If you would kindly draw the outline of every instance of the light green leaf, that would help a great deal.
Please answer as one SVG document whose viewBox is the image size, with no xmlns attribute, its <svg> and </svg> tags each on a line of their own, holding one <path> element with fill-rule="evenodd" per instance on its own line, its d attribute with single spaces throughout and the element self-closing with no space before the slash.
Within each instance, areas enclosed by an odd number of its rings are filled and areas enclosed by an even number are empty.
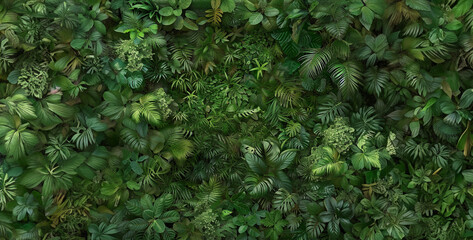
<svg viewBox="0 0 473 240">
<path fill-rule="evenodd" d="M 263 19 L 263 15 L 261 13 L 257 12 L 253 13 L 252 13 L 249 19 L 250 26 L 251 25 L 256 25 L 260 23 Z"/>
<path fill-rule="evenodd" d="M 161 219 L 156 219 L 152 222 L 151 227 L 158 233 L 162 233 L 164 232 L 166 227 L 164 223 Z"/>
<path fill-rule="evenodd" d="M 159 14 L 165 17 L 168 17 L 172 15 L 173 13 L 173 8 L 168 6 L 168 7 L 161 8 L 159 11 Z"/>
<path fill-rule="evenodd" d="M 235 0 L 222 0 L 221 2 L 220 9 L 224 12 L 233 12 L 235 8 L 236 4 L 235 5 Z"/>
<path fill-rule="evenodd" d="M 277 8 L 271 7 L 266 7 L 264 11 L 264 14 L 269 17 L 273 17 L 278 15 L 279 14 L 279 10 Z"/>
</svg>

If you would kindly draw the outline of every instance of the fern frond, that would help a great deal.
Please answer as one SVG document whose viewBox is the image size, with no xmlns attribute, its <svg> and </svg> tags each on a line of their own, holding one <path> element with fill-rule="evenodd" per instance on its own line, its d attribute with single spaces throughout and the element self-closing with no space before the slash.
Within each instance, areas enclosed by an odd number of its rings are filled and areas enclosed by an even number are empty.
<svg viewBox="0 0 473 240">
<path fill-rule="evenodd" d="M 213 8 L 215 9 L 210 9 L 205 11 L 206 15 L 204 16 L 208 18 L 208 20 L 207 21 L 212 24 L 214 25 L 218 25 L 220 24 L 222 20 L 221 20 L 223 13 L 223 11 L 219 8 Z"/>
<path fill-rule="evenodd" d="M 422 25 L 418 22 L 411 22 L 411 23 L 405 26 L 403 30 L 403 34 L 404 36 L 417 37 L 421 35 L 423 33 L 424 29 Z"/>
<path fill-rule="evenodd" d="M 420 48 L 419 49 L 422 53 L 424 55 L 429 58 L 433 62 L 438 64 L 443 62 L 447 59 L 451 58 L 451 56 L 449 53 L 449 49 L 447 46 L 443 45 L 437 45 L 435 46 L 431 46 Z"/>
</svg>

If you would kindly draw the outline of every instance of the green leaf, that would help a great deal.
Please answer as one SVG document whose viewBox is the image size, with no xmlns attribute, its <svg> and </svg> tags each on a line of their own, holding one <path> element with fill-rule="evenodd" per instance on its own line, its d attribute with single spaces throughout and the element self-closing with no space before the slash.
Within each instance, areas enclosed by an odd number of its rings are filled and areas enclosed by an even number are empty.
<svg viewBox="0 0 473 240">
<path fill-rule="evenodd" d="M 248 226 L 247 225 L 243 225 L 239 227 L 238 232 L 239 233 L 241 234 L 245 232 L 248 228 Z"/>
<path fill-rule="evenodd" d="M 455 15 L 455 17 L 460 17 L 464 15 L 466 13 L 471 9 L 473 5 L 473 1 L 469 0 L 461 0 L 453 7 L 452 11 Z"/>
<path fill-rule="evenodd" d="M 250 26 L 251 25 L 256 25 L 260 23 L 263 19 L 263 15 L 261 13 L 257 12 L 253 13 L 252 13 L 249 19 Z"/>
<path fill-rule="evenodd" d="M 462 95 L 460 99 L 459 107 L 465 109 L 470 107 L 473 102 L 473 88 L 471 88 L 466 90 L 465 90 Z"/>
<path fill-rule="evenodd" d="M 191 30 L 196 31 L 199 29 L 196 23 L 195 23 L 191 20 L 187 18 L 185 18 L 183 22 L 184 27 L 185 27 Z"/>
<path fill-rule="evenodd" d="M 166 227 L 164 222 L 160 219 L 156 219 L 152 222 L 151 227 L 158 233 L 162 233 L 164 232 Z"/>
<path fill-rule="evenodd" d="M 119 58 L 117 58 L 111 63 L 111 67 L 116 71 L 119 71 L 125 68 L 126 64 Z"/>
<path fill-rule="evenodd" d="M 76 109 L 73 107 L 61 103 L 57 104 L 53 103 L 47 103 L 49 109 L 54 113 L 61 117 L 68 118 L 69 118 L 73 117 L 76 112 Z"/>
<path fill-rule="evenodd" d="M 143 174 L 143 170 L 138 162 L 134 161 L 133 160 L 130 164 L 130 166 L 133 171 L 134 172 L 139 175 L 142 175 Z"/>
<path fill-rule="evenodd" d="M 362 15 L 361 22 L 365 28 L 369 30 L 373 21 L 375 16 L 374 17 L 374 12 L 370 9 L 368 7 L 364 6 L 361 10 Z"/>
<path fill-rule="evenodd" d="M 190 19 L 193 20 L 197 20 L 198 18 L 197 12 L 196 14 L 194 11 L 187 10 L 185 13 L 185 16 Z"/>
<path fill-rule="evenodd" d="M 159 14 L 163 16 L 168 17 L 172 15 L 173 13 L 173 8 L 168 6 L 168 7 L 161 8 L 159 11 Z"/>
<path fill-rule="evenodd" d="M 182 9 L 176 9 L 174 10 L 173 11 L 173 15 L 177 17 L 181 16 L 182 13 Z"/>
<path fill-rule="evenodd" d="M 70 57 L 68 56 L 64 56 L 66 57 L 63 57 L 54 63 L 52 67 L 50 68 L 54 71 L 59 71 L 57 72 L 63 71 L 66 67 L 69 61 L 70 61 Z"/>
<path fill-rule="evenodd" d="M 473 169 L 470 169 L 462 171 L 462 174 L 465 180 L 466 181 L 470 183 L 473 183 Z"/>
<path fill-rule="evenodd" d="M 18 180 L 18 182 L 28 188 L 33 188 L 39 185 L 44 179 L 44 175 L 39 172 L 38 169 L 34 169 L 32 170 L 28 170 L 23 173 Z"/>
<path fill-rule="evenodd" d="M 20 176 L 23 172 L 23 168 L 19 167 L 14 167 L 10 169 L 7 172 L 8 176 L 12 177 L 16 177 Z"/>
<path fill-rule="evenodd" d="M 286 150 L 282 152 L 277 159 L 276 164 L 277 164 L 276 167 L 278 170 L 282 170 L 287 168 L 293 161 L 295 158 L 297 152 L 294 150 Z"/>
<path fill-rule="evenodd" d="M 224 12 L 233 12 L 236 6 L 235 1 L 236 0 L 221 0 L 221 2 L 220 9 Z"/>
<path fill-rule="evenodd" d="M 131 230 L 137 231 L 141 231 L 147 228 L 148 226 L 148 222 L 145 220 L 141 218 L 137 218 L 130 221 L 128 225 Z M 164 223 L 163 224 L 164 226 Z"/>
<path fill-rule="evenodd" d="M 129 86 L 133 89 L 139 88 L 142 85 L 143 81 L 143 75 L 141 71 L 135 71 L 134 73 L 133 71 L 127 79 Z"/>
<path fill-rule="evenodd" d="M 414 121 L 410 123 L 409 126 L 412 136 L 412 137 L 416 137 L 419 133 L 420 129 L 420 125 L 419 121 Z"/>
<path fill-rule="evenodd" d="M 446 25 L 445 27 L 449 30 L 454 31 L 462 28 L 463 26 L 463 25 L 460 21 L 455 19 L 456 20 L 454 20 Z"/>
<path fill-rule="evenodd" d="M 175 21 L 176 23 L 177 17 L 175 16 L 169 16 L 167 17 L 163 17 L 162 24 L 166 26 L 173 24 Z"/>
<path fill-rule="evenodd" d="M 279 10 L 277 8 L 271 7 L 266 7 L 264 10 L 264 14 L 269 17 L 273 17 L 278 15 L 279 14 Z"/>
<path fill-rule="evenodd" d="M 18 79 L 20 75 L 20 70 L 16 69 L 12 71 L 11 71 L 8 76 L 7 79 L 11 84 L 16 84 L 18 81 Z"/>
<path fill-rule="evenodd" d="M 359 153 L 355 153 L 351 158 L 353 166 L 356 170 L 360 170 L 364 168 L 369 169 L 371 169 L 371 167 L 381 168 L 381 164 L 379 158 L 379 152 L 375 150 L 371 151 Z"/>
<path fill-rule="evenodd" d="M 413 9 L 417 10 L 426 11 L 430 11 L 431 9 L 429 2 L 430 1 L 424 0 L 406 0 L 406 5 Z"/>
<path fill-rule="evenodd" d="M 94 21 L 94 25 L 97 31 L 103 35 L 107 34 L 106 33 L 106 29 L 105 25 L 100 21 L 96 20 Z"/>
<path fill-rule="evenodd" d="M 172 211 L 168 211 L 162 214 L 160 218 L 163 222 L 168 223 L 172 223 L 177 222 L 180 218 L 179 213 L 177 211 L 173 210 Z"/>
<path fill-rule="evenodd" d="M 179 0 L 179 5 L 181 9 L 186 9 L 191 5 L 192 1 L 193 0 Z"/>
<path fill-rule="evenodd" d="M 72 48 L 77 49 L 75 50 L 79 50 L 83 47 L 87 40 L 85 39 L 76 39 L 72 40 L 70 44 Z"/>
</svg>

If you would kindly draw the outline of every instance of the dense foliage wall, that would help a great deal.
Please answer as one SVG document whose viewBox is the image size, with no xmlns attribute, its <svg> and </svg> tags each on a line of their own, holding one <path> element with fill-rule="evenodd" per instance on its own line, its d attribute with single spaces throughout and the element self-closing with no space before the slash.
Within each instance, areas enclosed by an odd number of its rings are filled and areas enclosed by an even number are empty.
<svg viewBox="0 0 473 240">
<path fill-rule="evenodd" d="M 473 1 L 467 0 L 1 0 L 0 10 L 0 239 L 190 239 L 370 239 L 465 239 L 473 237 L 473 169 L 471 149 L 473 145 Z"/>
</svg>

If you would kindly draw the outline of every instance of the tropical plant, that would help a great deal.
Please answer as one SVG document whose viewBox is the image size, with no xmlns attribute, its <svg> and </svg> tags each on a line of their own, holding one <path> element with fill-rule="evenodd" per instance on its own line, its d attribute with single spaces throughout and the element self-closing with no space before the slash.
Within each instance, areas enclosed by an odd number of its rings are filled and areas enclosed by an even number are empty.
<svg viewBox="0 0 473 240">
<path fill-rule="evenodd" d="M 0 239 L 238 239 L 373 239 L 469 239 L 473 237 L 473 170 L 472 166 L 473 124 L 473 0 L 87 0 L 3 0 L 0 7 Z"/>
</svg>

